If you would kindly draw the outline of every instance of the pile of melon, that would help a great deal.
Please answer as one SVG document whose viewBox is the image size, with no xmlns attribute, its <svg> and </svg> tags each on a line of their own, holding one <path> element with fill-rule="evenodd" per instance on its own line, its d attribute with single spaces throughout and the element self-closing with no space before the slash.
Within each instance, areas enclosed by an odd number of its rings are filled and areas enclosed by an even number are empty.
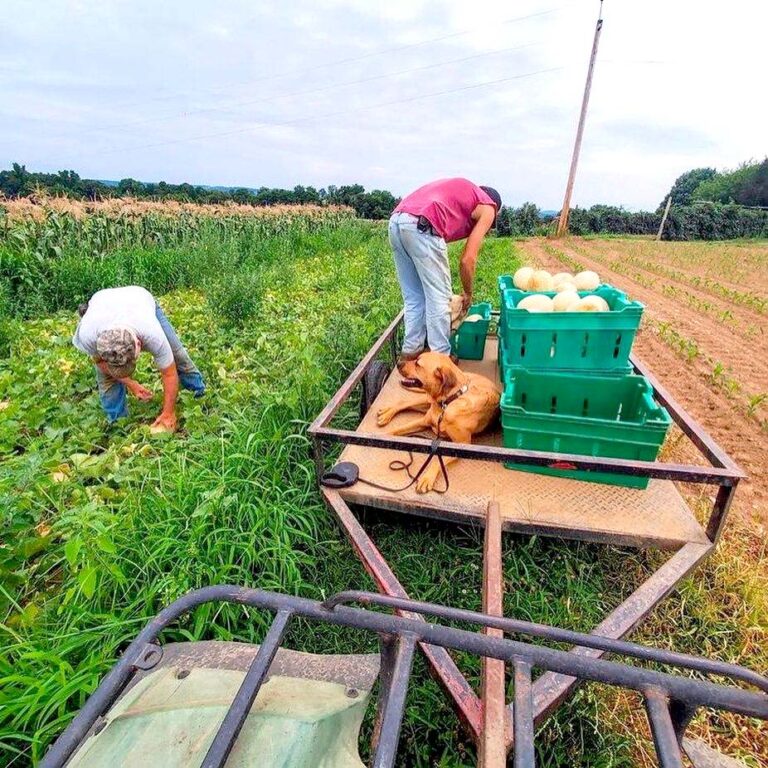
<svg viewBox="0 0 768 768">
<path fill-rule="evenodd" d="M 545 270 L 537 270 L 530 267 L 522 267 L 513 275 L 513 284 L 520 290 L 534 293 L 518 302 L 516 308 L 534 312 L 606 312 L 610 309 L 608 304 L 602 297 L 595 295 L 580 297 L 578 292 L 593 291 L 600 285 L 600 278 L 595 271 L 582 271 L 575 275 L 565 272 L 561 272 L 554 275 Z M 543 293 L 555 293 L 555 297 L 549 297 Z"/>
</svg>

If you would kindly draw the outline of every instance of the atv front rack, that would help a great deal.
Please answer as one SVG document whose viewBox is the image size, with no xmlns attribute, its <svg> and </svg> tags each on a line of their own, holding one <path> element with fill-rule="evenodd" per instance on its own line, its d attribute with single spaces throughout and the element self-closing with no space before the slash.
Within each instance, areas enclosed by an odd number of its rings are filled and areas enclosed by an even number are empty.
<svg viewBox="0 0 768 768">
<path fill-rule="evenodd" d="M 514 682 L 512 733 L 515 768 L 535 766 L 532 670 L 549 671 L 639 692 L 644 700 L 659 763 L 664 768 L 682 767 L 681 740 L 690 720 L 700 708 L 732 712 L 768 721 L 768 678 L 737 665 L 548 626 L 439 605 L 357 591 L 339 593 L 324 602 L 248 588 L 222 585 L 195 590 L 169 605 L 146 625 L 41 761 L 41 768 L 63 767 L 140 670 L 150 670 L 162 660 L 163 648 L 157 641 L 160 633 L 186 613 L 207 602 L 226 602 L 272 611 L 276 615 L 213 739 L 202 764 L 203 768 L 224 767 L 291 622 L 296 617 L 373 632 L 380 637 L 381 675 L 372 747 L 372 767 L 387 768 L 394 765 L 414 653 L 418 643 L 464 652 L 512 666 Z M 700 676 L 726 677 L 726 684 L 568 652 L 529 642 L 529 638 L 566 643 L 656 664 L 675 667 Z M 475 632 L 426 622 L 423 616 L 478 625 L 485 631 Z M 351 603 L 395 609 L 396 615 L 355 607 Z M 736 681 L 757 689 L 751 691 L 736 685 Z M 527 639 L 515 641 L 504 635 L 514 635 Z M 487 760 L 486 765 L 506 764 Z"/>
</svg>

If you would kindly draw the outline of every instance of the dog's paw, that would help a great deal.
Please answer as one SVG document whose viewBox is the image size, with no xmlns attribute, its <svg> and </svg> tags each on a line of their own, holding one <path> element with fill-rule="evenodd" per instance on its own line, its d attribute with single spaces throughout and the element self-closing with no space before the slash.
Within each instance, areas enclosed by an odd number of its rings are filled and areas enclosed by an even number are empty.
<svg viewBox="0 0 768 768">
<path fill-rule="evenodd" d="M 382 407 L 377 412 L 377 423 L 379 427 L 385 426 L 391 422 L 397 412 L 396 410 L 390 407 Z"/>
<path fill-rule="evenodd" d="M 419 478 L 415 486 L 417 493 L 427 493 L 433 490 L 438 476 L 438 471 L 434 470 L 429 466 Z"/>
</svg>

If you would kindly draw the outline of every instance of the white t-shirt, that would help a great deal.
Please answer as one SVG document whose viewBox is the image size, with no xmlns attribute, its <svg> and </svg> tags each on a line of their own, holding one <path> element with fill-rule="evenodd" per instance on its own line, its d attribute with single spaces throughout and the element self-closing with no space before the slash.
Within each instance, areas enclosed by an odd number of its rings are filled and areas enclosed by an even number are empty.
<svg viewBox="0 0 768 768">
<path fill-rule="evenodd" d="M 139 285 L 99 290 L 90 300 L 87 312 L 81 319 L 73 337 L 73 343 L 76 348 L 92 356 L 97 356 L 96 341 L 102 331 L 115 327 L 127 327 L 134 331 L 141 343 L 143 349 L 152 354 L 156 365 L 161 370 L 166 368 L 175 361 L 170 345 L 156 316 L 156 301 L 150 292 Z"/>
</svg>

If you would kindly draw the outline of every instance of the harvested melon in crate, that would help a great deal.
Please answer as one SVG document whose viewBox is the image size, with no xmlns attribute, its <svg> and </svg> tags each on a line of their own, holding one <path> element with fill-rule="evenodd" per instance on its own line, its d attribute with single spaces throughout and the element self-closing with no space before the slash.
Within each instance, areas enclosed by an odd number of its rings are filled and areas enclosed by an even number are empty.
<svg viewBox="0 0 768 768">
<path fill-rule="evenodd" d="M 618 375 L 631 372 L 629 357 L 634 339 L 643 313 L 643 305 L 627 298 L 626 294 L 610 286 L 601 286 L 594 291 L 579 294 L 578 306 L 572 305 L 558 293 L 539 294 L 553 299 L 554 312 L 530 312 L 517 306 L 524 301 L 529 301 L 540 296 L 513 289 L 504 289 L 502 296 L 502 309 L 498 334 L 503 346 L 502 368 L 519 367 L 533 370 L 588 371 Z M 582 306 L 594 302 L 594 311 L 584 311 L 588 307 Z M 567 303 L 566 309 L 562 310 L 561 302 Z"/>
</svg>

